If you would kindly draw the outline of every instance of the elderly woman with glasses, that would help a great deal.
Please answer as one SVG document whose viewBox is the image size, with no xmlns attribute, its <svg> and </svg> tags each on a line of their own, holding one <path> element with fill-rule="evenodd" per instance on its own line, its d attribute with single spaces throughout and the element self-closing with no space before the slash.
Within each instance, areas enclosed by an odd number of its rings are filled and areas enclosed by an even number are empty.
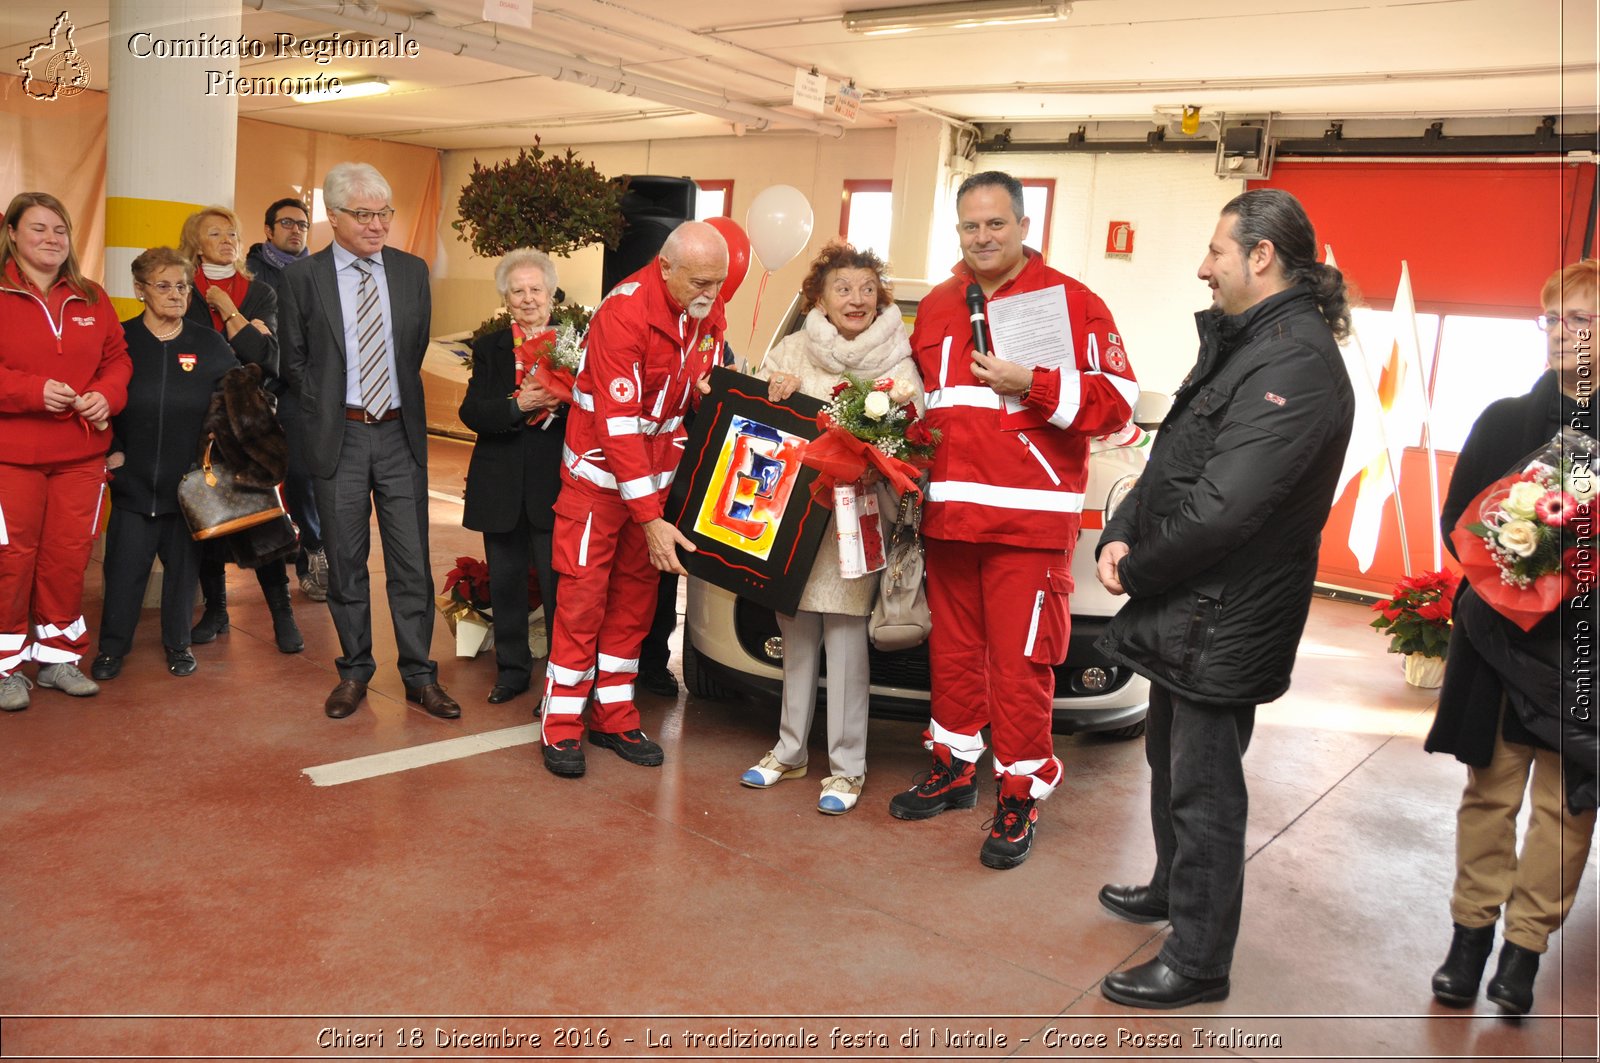
<svg viewBox="0 0 1600 1063">
<path fill-rule="evenodd" d="M 1503 945 L 1485 995 L 1503 1011 L 1518 1016 L 1531 1010 L 1540 957 L 1574 903 L 1591 843 L 1600 795 L 1595 776 L 1600 749 L 1595 716 L 1577 685 L 1593 662 L 1580 651 L 1593 644 L 1594 607 L 1571 597 L 1527 632 L 1492 609 L 1464 579 L 1454 605 L 1451 644 L 1435 720 L 1424 749 L 1451 753 L 1468 766 L 1468 777 L 1457 815 L 1456 873 L 1449 906 L 1454 929 L 1448 955 L 1433 976 L 1432 991 L 1441 1004 L 1471 1007 L 1495 940 L 1495 924 L 1504 916 Z M 1593 337 L 1600 289 L 1600 263 L 1588 259 L 1550 275 L 1542 290 L 1547 369 L 1527 395 L 1495 401 L 1480 415 L 1463 444 L 1440 515 L 1446 544 L 1455 553 L 1449 535 L 1477 495 L 1565 428 L 1595 437 L 1594 412 L 1587 385 L 1594 375 Z M 1532 800 L 1520 852 L 1516 829 L 1526 794 Z M 1593 475 L 1572 481 L 1593 484 Z"/>
<path fill-rule="evenodd" d="M 111 511 L 104 556 L 104 600 L 93 677 L 104 682 L 118 677 L 132 645 L 153 560 L 159 555 L 163 566 L 161 625 L 167 668 L 173 676 L 193 675 L 197 665 L 190 651 L 190 630 L 199 563 L 198 550 L 178 504 L 178 482 L 193 465 L 208 406 L 219 380 L 240 362 L 218 332 L 184 317 L 193 280 L 190 260 L 168 246 L 143 251 L 132 263 L 135 295 L 146 305 L 142 314 L 122 322 L 133 366 L 126 407 L 111 421 Z"/>
<path fill-rule="evenodd" d="M 537 572 L 547 637 L 552 633 L 558 583 L 552 565 L 553 507 L 560 489 L 560 473 L 566 420 L 564 404 L 535 381 L 532 370 L 537 339 L 547 329 L 558 283 L 554 263 L 541 251 L 521 248 L 506 255 L 496 268 L 496 285 L 509 313 L 509 327 L 474 340 L 472 376 L 459 412 L 464 424 L 478 434 L 467 474 L 463 526 L 483 533 L 488 566 L 498 674 L 487 700 L 498 705 L 529 689 L 532 661 L 528 640 L 529 612 L 527 574 L 531 563 Z"/>
</svg>

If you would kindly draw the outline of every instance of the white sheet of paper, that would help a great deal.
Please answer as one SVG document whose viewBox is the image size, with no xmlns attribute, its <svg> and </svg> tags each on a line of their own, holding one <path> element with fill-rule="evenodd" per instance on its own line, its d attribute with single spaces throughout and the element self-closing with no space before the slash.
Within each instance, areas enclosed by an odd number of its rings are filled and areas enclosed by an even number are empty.
<svg viewBox="0 0 1600 1063">
<path fill-rule="evenodd" d="M 988 303 L 987 314 L 994 351 L 999 357 L 1029 368 L 1075 367 L 1075 350 L 1064 286 L 1059 284 L 1045 289 L 994 299 Z"/>
</svg>

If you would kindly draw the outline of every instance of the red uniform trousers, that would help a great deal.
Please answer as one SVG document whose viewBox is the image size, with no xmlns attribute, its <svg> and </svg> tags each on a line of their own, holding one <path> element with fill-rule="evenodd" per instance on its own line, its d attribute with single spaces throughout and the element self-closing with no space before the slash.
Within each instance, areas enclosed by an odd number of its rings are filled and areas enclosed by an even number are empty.
<svg viewBox="0 0 1600 1063">
<path fill-rule="evenodd" d="M 553 566 L 562 578 L 547 673 L 542 732 L 545 745 L 582 737 L 584 726 L 582 715 L 592 689 L 591 727 L 600 732 L 618 733 L 640 727 L 634 692 L 640 647 L 653 622 L 660 574 L 651 562 L 645 534 L 616 492 L 596 492 L 568 479 L 555 505 Z"/>
<path fill-rule="evenodd" d="M 31 658 L 44 664 L 76 663 L 88 649 L 86 626 L 82 613 L 83 580 L 97 526 L 103 486 L 106 480 L 104 455 L 67 461 L 26 466 L 0 463 L 0 679 Z M 25 648 L 31 620 L 33 645 Z"/>
<path fill-rule="evenodd" d="M 927 538 L 925 542 L 928 600 L 933 622 L 929 641 L 932 740 L 948 747 L 957 760 L 975 761 L 984 749 L 981 728 L 990 726 L 997 775 L 1028 777 L 1031 797 L 1047 796 L 1059 782 L 1064 768 L 1053 753 L 1051 723 L 1054 689 L 1053 665 L 1065 659 L 1070 628 L 1068 605 L 1071 581 L 1067 552 Z"/>
</svg>

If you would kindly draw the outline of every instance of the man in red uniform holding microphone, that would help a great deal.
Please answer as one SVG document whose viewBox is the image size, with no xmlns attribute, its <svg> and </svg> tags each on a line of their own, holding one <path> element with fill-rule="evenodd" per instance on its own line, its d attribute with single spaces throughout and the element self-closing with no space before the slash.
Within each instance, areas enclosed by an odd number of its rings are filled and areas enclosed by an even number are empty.
<svg viewBox="0 0 1600 1063">
<path fill-rule="evenodd" d="M 923 521 L 932 627 L 930 639 L 932 769 L 889 803 L 892 816 L 923 820 L 951 808 L 974 808 L 978 797 L 975 763 L 985 748 L 981 730 L 990 727 L 998 786 L 997 809 L 979 856 L 986 866 L 1009 869 L 1027 859 L 1037 818 L 1036 804 L 1057 786 L 1064 770 L 1051 745 L 1054 666 L 1066 658 L 1069 633 L 1070 554 L 1077 540 L 1091 437 L 1120 429 L 1130 418 L 1139 390 L 1110 312 L 1087 287 L 1046 265 L 1038 253 L 1022 245 L 1029 228 L 1019 181 L 994 170 L 969 177 L 957 192 L 958 232 L 964 259 L 921 301 L 911 343 L 927 394 L 927 426 L 942 433 L 930 476 Z M 991 346 L 985 315 L 1021 319 L 1021 329 L 994 328 L 999 343 Z M 1027 349 L 1014 337 L 1024 332 L 1039 349 Z"/>
<path fill-rule="evenodd" d="M 657 259 L 616 286 L 603 301 L 591 323 L 569 413 L 563 462 L 563 489 L 555 506 L 554 566 L 563 578 L 546 678 L 542 748 L 545 767 L 556 775 L 581 776 L 587 769 L 581 743 L 584 708 L 589 705 L 589 740 L 636 764 L 656 767 L 664 761 L 661 747 L 642 733 L 634 692 L 640 646 L 651 625 L 661 570 L 683 574 L 676 548 L 695 549 L 662 514 L 682 449 L 683 419 L 723 345 L 725 318 L 720 292 L 728 271 L 728 250 L 721 234 L 703 222 L 685 222 L 669 235 Z"/>
</svg>

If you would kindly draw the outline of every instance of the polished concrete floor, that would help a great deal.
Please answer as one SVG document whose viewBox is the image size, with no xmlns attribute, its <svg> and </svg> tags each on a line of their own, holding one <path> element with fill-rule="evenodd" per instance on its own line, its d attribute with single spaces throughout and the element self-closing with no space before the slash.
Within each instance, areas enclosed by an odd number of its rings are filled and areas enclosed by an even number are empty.
<svg viewBox="0 0 1600 1063">
<path fill-rule="evenodd" d="M 0 1058 L 858 1058 L 1595 1059 L 1597 1019 L 1596 889 L 1593 869 L 1538 975 L 1536 1016 L 1509 1022 L 1485 1001 L 1461 1013 L 1434 1004 L 1428 982 L 1448 943 L 1453 817 L 1464 769 L 1420 749 L 1435 698 L 1405 685 L 1362 606 L 1317 601 L 1289 696 L 1262 710 L 1246 762 L 1252 793 L 1245 909 L 1229 1001 L 1171 1013 L 1140 1013 L 1109 1004 L 1097 990 L 1104 974 L 1153 955 L 1166 929 L 1115 920 L 1095 900 L 1101 883 L 1141 881 L 1152 869 L 1142 742 L 1059 737 L 1067 780 L 1043 808 L 1035 853 L 1020 869 L 992 872 L 976 860 L 989 808 L 905 824 L 887 815 L 886 800 L 924 766 L 917 723 L 874 721 L 862 804 L 843 818 L 814 812 L 820 773 L 758 793 L 736 783 L 775 737 L 774 704 L 641 696 L 646 728 L 667 750 L 663 769 L 636 768 L 593 746 L 586 778 L 556 779 L 539 766 L 530 696 L 490 707 L 493 654 L 458 660 L 443 622 L 434 635 L 441 680 L 465 707 L 460 721 L 437 721 L 404 701 L 381 594 L 374 608 L 379 670 L 366 706 L 343 722 L 322 715 L 337 646 L 327 610 L 294 594 L 307 651 L 277 653 L 266 608 L 249 573 L 230 571 L 232 632 L 197 651 L 199 673 L 181 680 L 165 673 L 155 612 L 146 613 L 123 675 L 92 700 L 36 690 L 30 710 L 0 718 Z M 482 555 L 479 538 L 459 527 L 466 446 L 438 439 L 433 448 L 432 567 L 437 580 L 459 554 Z M 95 568 L 85 606 L 93 629 L 101 593 Z"/>
</svg>

